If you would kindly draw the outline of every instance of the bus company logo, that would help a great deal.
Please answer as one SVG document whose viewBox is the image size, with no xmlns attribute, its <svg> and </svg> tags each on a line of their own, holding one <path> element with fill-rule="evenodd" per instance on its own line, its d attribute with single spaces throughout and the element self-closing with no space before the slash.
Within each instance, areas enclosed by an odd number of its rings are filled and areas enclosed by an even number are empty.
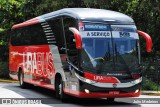
<svg viewBox="0 0 160 107">
<path fill-rule="evenodd" d="M 111 79 L 111 77 L 101 76 L 94 76 L 94 80 L 95 80 L 104 81 L 102 80 L 110 81 Z"/>
<path fill-rule="evenodd" d="M 103 76 L 94 76 L 94 80 L 104 80 Z"/>
<path fill-rule="evenodd" d="M 116 82 L 115 84 L 114 82 L 113 87 L 116 88 L 117 86 Z"/>
<path fill-rule="evenodd" d="M 42 75 L 46 77 L 48 76 L 52 77 L 54 72 L 55 72 L 53 61 L 52 53 L 50 52 L 36 52 L 38 53 L 34 52 L 32 53 L 30 52 L 26 52 L 28 53 L 23 53 L 23 64 L 24 72 L 27 72 L 38 75 Z"/>
</svg>

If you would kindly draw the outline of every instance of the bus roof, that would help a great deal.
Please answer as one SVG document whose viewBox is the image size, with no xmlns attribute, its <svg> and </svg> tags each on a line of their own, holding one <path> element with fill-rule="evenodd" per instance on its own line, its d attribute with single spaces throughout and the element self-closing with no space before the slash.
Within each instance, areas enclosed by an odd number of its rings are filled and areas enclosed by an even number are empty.
<svg viewBox="0 0 160 107">
<path fill-rule="evenodd" d="M 134 22 L 132 18 L 124 14 L 117 12 L 109 10 L 100 9 L 86 8 L 65 8 L 60 10 L 59 10 L 48 13 L 37 17 L 24 22 L 13 26 L 12 29 L 28 25 L 44 21 L 44 20 L 52 18 L 58 16 L 65 15 L 73 17 L 80 20 L 87 21 L 98 21 L 115 22 L 120 22 L 133 24 Z"/>
<path fill-rule="evenodd" d="M 113 21 L 128 22 L 132 23 L 134 22 L 133 19 L 126 15 L 121 13 L 109 10 L 102 9 L 86 8 L 66 8 L 56 11 L 46 14 L 45 14 L 39 17 L 41 17 L 45 19 L 49 19 L 47 18 L 54 17 L 60 15 L 69 15 L 78 19 L 86 20 L 89 19 L 98 19 L 96 20 L 100 19 L 104 21 Z"/>
</svg>

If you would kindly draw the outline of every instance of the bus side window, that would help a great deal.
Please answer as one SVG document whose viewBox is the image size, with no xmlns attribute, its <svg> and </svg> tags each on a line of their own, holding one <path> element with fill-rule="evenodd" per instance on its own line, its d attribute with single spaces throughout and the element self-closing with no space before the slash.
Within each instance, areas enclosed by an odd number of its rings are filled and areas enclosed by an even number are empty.
<svg viewBox="0 0 160 107">
<path fill-rule="evenodd" d="M 65 50 L 60 49 L 65 46 L 64 38 L 63 34 L 62 30 L 63 31 L 62 25 L 62 21 L 61 18 L 57 18 L 59 17 L 55 18 L 52 19 L 48 20 L 47 19 L 47 23 L 50 25 L 51 29 L 52 30 L 56 40 L 56 44 L 58 47 L 60 54 L 66 54 Z"/>
<path fill-rule="evenodd" d="M 28 29 L 30 26 L 25 26 L 27 27 L 23 27 L 22 35 L 23 41 L 22 45 L 31 45 L 31 36 L 33 35 L 27 33 L 30 32 Z"/>
<path fill-rule="evenodd" d="M 17 35 L 18 35 L 18 29 L 13 29 L 11 33 L 11 44 L 14 46 L 18 45 L 20 41 L 17 39 L 19 39 Z"/>
<path fill-rule="evenodd" d="M 31 44 L 34 45 L 41 45 L 48 44 L 47 41 L 46 36 L 45 38 L 45 34 L 43 30 L 43 29 L 40 24 L 35 24 L 33 25 L 28 28 L 29 30 L 28 35 L 31 35 Z"/>
<path fill-rule="evenodd" d="M 75 40 L 74 35 L 69 29 L 69 27 L 73 27 L 77 28 L 76 24 L 76 20 L 75 19 L 66 17 L 66 18 L 63 19 L 64 29 L 65 33 L 65 37 L 66 43 L 67 53 L 69 61 L 75 65 L 79 64 L 77 63 L 78 51 L 76 48 L 76 44 Z"/>
</svg>

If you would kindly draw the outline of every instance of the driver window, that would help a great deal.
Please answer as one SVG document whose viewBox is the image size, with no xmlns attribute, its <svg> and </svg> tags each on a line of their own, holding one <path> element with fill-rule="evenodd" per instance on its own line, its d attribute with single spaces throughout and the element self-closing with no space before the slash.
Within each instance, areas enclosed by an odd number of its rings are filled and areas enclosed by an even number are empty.
<svg viewBox="0 0 160 107">
<path fill-rule="evenodd" d="M 67 50 L 66 48 L 67 52 L 68 58 L 71 63 L 75 65 L 77 65 L 77 61 L 78 51 L 76 48 L 76 42 L 74 36 L 74 35 L 69 29 L 69 27 L 73 27 L 77 28 L 76 25 L 76 20 L 72 18 L 67 17 L 66 16 L 63 20 L 65 34 L 66 46 Z"/>
</svg>

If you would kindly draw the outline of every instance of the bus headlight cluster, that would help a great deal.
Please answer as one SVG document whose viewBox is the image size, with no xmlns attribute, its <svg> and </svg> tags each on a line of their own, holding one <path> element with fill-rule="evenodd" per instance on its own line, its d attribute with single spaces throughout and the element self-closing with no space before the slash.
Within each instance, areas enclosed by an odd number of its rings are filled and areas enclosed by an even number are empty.
<svg viewBox="0 0 160 107">
<path fill-rule="evenodd" d="M 87 89 L 84 89 L 85 92 L 89 94 L 91 92 Z"/>
<path fill-rule="evenodd" d="M 83 79 L 81 80 L 87 83 L 92 84 L 96 82 L 89 79 L 83 78 L 82 76 Z"/>
<path fill-rule="evenodd" d="M 85 83 L 86 82 L 91 84 L 92 83 L 94 83 L 94 81 L 87 79 L 85 79 Z"/>
<path fill-rule="evenodd" d="M 142 81 L 142 77 L 133 81 L 131 81 L 132 84 L 136 84 L 141 82 Z"/>
<path fill-rule="evenodd" d="M 137 93 L 139 92 L 139 89 L 138 89 L 134 92 Z"/>
<path fill-rule="evenodd" d="M 92 84 L 96 82 L 89 79 L 85 79 L 87 78 L 82 77 L 75 73 L 75 74 L 77 77 L 78 78 L 82 81 L 86 82 L 87 83 Z"/>
</svg>

